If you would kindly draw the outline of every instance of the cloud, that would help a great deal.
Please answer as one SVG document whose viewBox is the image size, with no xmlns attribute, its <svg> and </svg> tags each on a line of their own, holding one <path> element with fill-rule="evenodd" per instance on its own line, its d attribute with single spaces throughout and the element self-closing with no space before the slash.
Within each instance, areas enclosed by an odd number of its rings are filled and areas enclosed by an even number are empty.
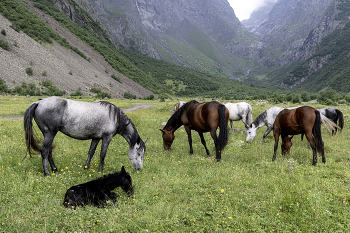
<svg viewBox="0 0 350 233">
<path fill-rule="evenodd" d="M 248 19 L 250 15 L 254 10 L 259 8 L 263 6 L 267 3 L 272 2 L 277 2 L 277 0 L 243 0 L 245 1 L 239 0 L 228 0 L 229 3 L 234 10 L 235 13 L 238 19 L 241 21 L 245 19 Z"/>
</svg>

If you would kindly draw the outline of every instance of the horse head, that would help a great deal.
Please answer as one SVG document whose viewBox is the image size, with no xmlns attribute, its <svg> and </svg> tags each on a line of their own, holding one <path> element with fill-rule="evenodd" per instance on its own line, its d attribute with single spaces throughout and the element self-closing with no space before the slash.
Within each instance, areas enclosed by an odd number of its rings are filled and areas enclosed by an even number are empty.
<svg viewBox="0 0 350 233">
<path fill-rule="evenodd" d="M 145 144 L 147 141 L 147 139 L 143 141 L 142 141 L 140 137 L 138 137 L 136 142 L 133 147 L 130 147 L 128 152 L 128 156 L 133 166 L 136 170 L 142 170 L 143 166 L 143 162 L 144 154 L 146 149 Z"/>
<path fill-rule="evenodd" d="M 171 148 L 171 144 L 172 146 L 173 141 L 175 138 L 174 132 L 172 130 L 160 129 L 161 133 L 162 131 L 163 144 L 164 150 L 170 150 Z"/>
<path fill-rule="evenodd" d="M 252 126 L 251 126 L 247 128 L 246 129 L 246 133 L 247 137 L 246 138 L 246 142 L 251 142 L 254 138 L 256 135 L 256 130 L 258 129 Z"/>
<path fill-rule="evenodd" d="M 282 148 L 282 153 L 283 155 L 287 153 L 288 154 L 290 154 L 290 149 L 293 144 L 292 143 L 291 139 L 292 139 L 294 135 L 290 137 L 288 136 L 287 136 L 282 139 L 281 150 Z"/>
<path fill-rule="evenodd" d="M 134 190 L 132 184 L 132 179 L 129 173 L 125 170 L 124 166 L 122 166 L 121 172 L 122 180 L 122 184 L 121 186 L 124 191 L 130 196 L 132 196 L 134 194 Z"/>
</svg>

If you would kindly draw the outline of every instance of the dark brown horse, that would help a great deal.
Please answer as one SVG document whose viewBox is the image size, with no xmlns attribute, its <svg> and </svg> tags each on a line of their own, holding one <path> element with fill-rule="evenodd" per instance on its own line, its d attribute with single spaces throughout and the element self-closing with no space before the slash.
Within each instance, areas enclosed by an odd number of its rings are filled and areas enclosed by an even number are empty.
<svg viewBox="0 0 350 233">
<path fill-rule="evenodd" d="M 229 116 L 229 111 L 224 105 L 216 101 L 204 103 L 200 103 L 194 100 L 192 100 L 181 107 L 172 115 L 163 129 L 159 129 L 162 131 L 163 145 L 165 150 L 169 150 L 175 137 L 174 132 L 183 125 L 187 133 L 190 147 L 190 153 L 193 153 L 192 143 L 191 130 L 197 131 L 205 148 L 207 154 L 209 157 L 209 151 L 207 148 L 205 140 L 203 136 L 203 132 L 210 132 L 212 138 L 213 138 L 216 150 L 216 158 L 219 162 L 221 158 L 221 152 L 227 144 L 228 138 L 228 133 L 227 124 Z M 219 126 L 220 128 L 219 138 L 217 136 L 216 131 Z"/>
<path fill-rule="evenodd" d="M 314 108 L 307 106 L 296 108 L 291 110 L 287 109 L 282 110 L 277 116 L 274 123 L 274 137 L 275 139 L 273 161 L 276 159 L 276 152 L 278 145 L 279 135 L 281 135 L 282 141 L 281 150 L 282 148 L 282 155 L 290 152 L 290 148 L 292 145 L 291 139 L 294 137 L 289 137 L 289 135 L 305 134 L 306 137 L 309 142 L 311 147 L 313 150 L 313 161 L 312 165 L 316 165 L 317 161 L 317 152 L 321 154 L 322 158 L 322 162 L 325 163 L 326 159 L 324 153 L 324 144 L 322 139 L 321 130 L 321 123 L 323 123 L 330 134 L 329 127 L 333 129 L 337 127 L 332 121 L 325 117 L 321 115 L 319 111 Z"/>
</svg>

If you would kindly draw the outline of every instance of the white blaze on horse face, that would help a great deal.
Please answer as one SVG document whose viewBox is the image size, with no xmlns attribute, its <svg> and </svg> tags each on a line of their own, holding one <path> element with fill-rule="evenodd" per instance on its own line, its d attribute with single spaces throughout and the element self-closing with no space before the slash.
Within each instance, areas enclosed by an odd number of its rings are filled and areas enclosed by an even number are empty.
<svg viewBox="0 0 350 233">
<path fill-rule="evenodd" d="M 141 148 L 140 144 L 138 144 L 136 143 L 134 147 L 129 149 L 128 154 L 129 159 L 130 159 L 133 166 L 136 170 L 142 170 L 143 168 L 143 160 L 144 154 L 145 152 L 143 148 Z"/>
<path fill-rule="evenodd" d="M 251 142 L 254 138 L 256 136 L 256 132 L 257 128 L 253 127 L 251 127 L 247 129 L 246 132 L 247 136 L 246 140 L 247 142 Z"/>
</svg>

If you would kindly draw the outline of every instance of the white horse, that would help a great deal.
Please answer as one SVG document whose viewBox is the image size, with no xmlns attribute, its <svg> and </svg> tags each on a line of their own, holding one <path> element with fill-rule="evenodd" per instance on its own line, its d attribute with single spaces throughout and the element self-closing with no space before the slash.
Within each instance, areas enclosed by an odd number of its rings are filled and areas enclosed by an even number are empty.
<svg viewBox="0 0 350 233">
<path fill-rule="evenodd" d="M 184 101 L 180 101 L 179 103 L 175 104 L 174 109 L 172 112 L 172 114 L 173 114 L 187 102 Z"/>
<path fill-rule="evenodd" d="M 234 131 L 233 126 L 233 121 L 243 120 L 242 121 L 247 129 L 248 128 L 252 123 L 252 108 L 248 103 L 244 102 L 234 103 L 226 102 L 224 104 L 229 111 L 229 118 L 232 130 L 233 131 Z"/>
<path fill-rule="evenodd" d="M 258 115 L 251 125 L 246 129 L 247 136 L 246 140 L 247 142 L 251 142 L 256 135 L 256 130 L 265 125 L 267 126 L 267 129 L 263 136 L 262 144 L 263 142 L 264 144 L 266 136 L 273 130 L 273 126 L 275 119 L 280 111 L 282 111 L 284 108 L 278 106 L 274 106 L 264 111 L 264 112 Z M 293 109 L 298 107 L 290 107 L 292 108 L 287 108 L 288 109 Z"/>
</svg>

